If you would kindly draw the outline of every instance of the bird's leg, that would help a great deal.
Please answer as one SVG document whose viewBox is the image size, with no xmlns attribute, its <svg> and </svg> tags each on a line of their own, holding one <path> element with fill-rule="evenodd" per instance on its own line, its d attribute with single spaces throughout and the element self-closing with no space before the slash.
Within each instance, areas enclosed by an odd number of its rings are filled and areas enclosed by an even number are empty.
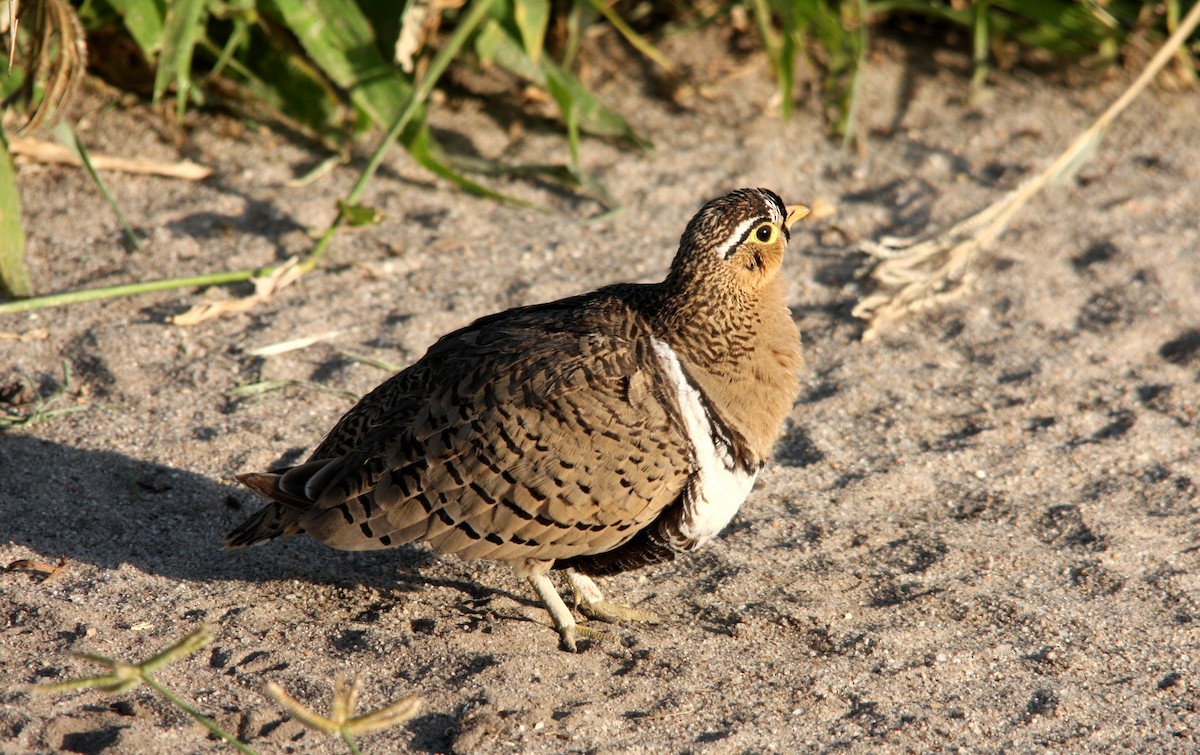
<svg viewBox="0 0 1200 755">
<path fill-rule="evenodd" d="M 527 579 L 544 606 L 550 614 L 555 627 L 559 634 L 562 648 L 571 652 L 577 652 L 576 637 L 585 637 L 599 641 L 614 638 L 611 633 L 588 626 L 577 624 L 571 612 L 547 575 L 541 574 L 528 575 Z"/>
<path fill-rule="evenodd" d="M 600 621 L 611 623 L 622 621 L 629 621 L 651 623 L 659 623 L 659 617 L 652 612 L 634 608 L 620 604 L 607 601 L 596 584 L 591 578 L 572 569 L 567 569 L 566 574 L 575 596 L 576 605 L 585 616 Z"/>
</svg>

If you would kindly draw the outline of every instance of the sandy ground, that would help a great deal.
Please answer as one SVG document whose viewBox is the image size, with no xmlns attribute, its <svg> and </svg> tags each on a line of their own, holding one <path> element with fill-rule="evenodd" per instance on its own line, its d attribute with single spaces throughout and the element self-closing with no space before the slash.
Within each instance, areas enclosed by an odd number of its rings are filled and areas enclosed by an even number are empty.
<svg viewBox="0 0 1200 755">
<path fill-rule="evenodd" d="M 217 752 L 225 747 L 146 688 L 115 696 L 93 691 L 31 698 L 26 686 L 92 673 L 74 651 L 140 660 L 208 621 L 213 645 L 157 675 L 261 752 L 340 752 L 343 745 L 287 719 L 261 690 L 271 680 L 324 711 L 334 677 L 362 676 L 365 709 L 418 693 L 426 707 L 408 724 L 360 738 L 367 751 L 464 752 L 1184 751 L 1199 748 L 1200 630 L 1200 275 L 1198 94 L 1151 92 L 1111 130 L 1103 149 L 1070 185 L 1054 188 L 1014 220 L 970 296 L 863 344 L 851 308 L 859 296 L 857 240 L 942 227 L 988 204 L 1047 164 L 1122 88 L 1118 80 L 1070 89 L 1028 72 L 1002 76 L 986 104 L 965 106 L 966 71 L 928 69 L 925 52 L 880 44 L 864 88 L 865 155 L 843 155 L 824 138 L 812 103 L 784 124 L 770 103 L 773 87 L 761 58 L 730 69 L 704 51 L 716 38 L 678 38 L 667 48 L 708 84 L 682 108 L 665 103 L 628 56 L 591 73 L 600 93 L 658 145 L 650 154 L 590 140 L 584 161 L 627 205 L 624 214 L 588 223 L 599 207 L 539 184 L 512 182 L 501 187 L 553 209 L 546 215 L 465 196 L 394 154 L 366 197 L 386 214 L 381 224 L 338 237 L 324 268 L 247 313 L 187 328 L 166 321 L 195 303 L 248 292 L 194 289 L 0 318 L 0 368 L 51 394 L 71 364 L 69 394 L 56 405 L 85 409 L 0 435 L 0 561 L 66 559 L 60 575 L 45 583 L 26 570 L 0 574 L 0 750 L 129 753 Z M 440 334 L 496 310 L 580 292 L 613 281 L 661 278 L 685 223 L 703 201 L 740 185 L 770 186 L 790 200 L 828 202 L 837 214 L 801 228 L 786 266 L 790 301 L 808 347 L 802 394 L 762 481 L 727 533 L 694 557 L 606 581 L 611 596 L 661 613 L 664 625 L 619 627 L 620 640 L 564 654 L 524 586 L 502 566 L 436 558 L 421 546 L 352 555 L 299 539 L 227 554 L 219 538 L 258 505 L 233 475 L 300 458 L 346 408 L 360 395 L 387 376 L 340 349 L 398 363 L 413 361 Z M 33 278 L 43 292 L 271 263 L 309 248 L 307 229 L 325 224 L 357 173 L 348 167 L 303 190 L 284 185 L 324 156 L 304 144 L 212 114 L 181 135 L 146 109 L 92 93 L 77 107 L 93 152 L 199 161 L 217 170 L 202 184 L 110 173 L 106 179 L 147 246 L 137 254 L 83 171 L 27 165 L 19 169 Z M 565 158 L 566 144 L 547 126 L 452 95 L 434 119 L 448 144 L 515 162 Z M 328 342 L 266 359 L 248 355 L 257 346 L 338 330 Z M 312 385 L 238 396 L 238 386 L 285 377 Z M 9 390 L 12 412 L 32 409 Z"/>
</svg>

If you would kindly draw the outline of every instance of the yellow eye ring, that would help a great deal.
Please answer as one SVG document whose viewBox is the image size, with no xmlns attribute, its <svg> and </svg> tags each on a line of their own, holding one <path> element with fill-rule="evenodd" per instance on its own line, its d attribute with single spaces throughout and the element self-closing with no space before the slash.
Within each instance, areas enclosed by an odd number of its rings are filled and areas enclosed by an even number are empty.
<svg viewBox="0 0 1200 755">
<path fill-rule="evenodd" d="M 775 241 L 778 235 L 778 228 L 774 225 L 770 223 L 762 223 L 754 230 L 753 235 L 758 242 L 766 244 Z"/>
</svg>

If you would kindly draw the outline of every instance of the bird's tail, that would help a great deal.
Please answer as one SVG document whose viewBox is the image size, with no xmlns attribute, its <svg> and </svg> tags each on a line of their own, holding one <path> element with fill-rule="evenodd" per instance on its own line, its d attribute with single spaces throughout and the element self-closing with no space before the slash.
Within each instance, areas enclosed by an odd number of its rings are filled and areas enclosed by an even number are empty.
<svg viewBox="0 0 1200 755">
<path fill-rule="evenodd" d="M 298 522 L 304 507 L 295 505 L 299 503 L 279 500 L 290 497 L 280 491 L 278 481 L 281 476 L 279 472 L 241 474 L 237 477 L 238 481 L 267 498 L 272 499 L 271 503 L 249 518 L 226 536 L 224 541 L 227 548 L 234 549 L 263 543 L 282 535 L 298 534 L 303 531 Z"/>
</svg>

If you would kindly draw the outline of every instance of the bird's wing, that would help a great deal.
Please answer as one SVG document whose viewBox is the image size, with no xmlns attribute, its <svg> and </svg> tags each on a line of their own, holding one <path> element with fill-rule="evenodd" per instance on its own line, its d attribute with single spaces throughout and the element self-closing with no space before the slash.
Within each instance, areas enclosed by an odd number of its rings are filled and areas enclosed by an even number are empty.
<svg viewBox="0 0 1200 755">
<path fill-rule="evenodd" d="M 690 473 L 690 451 L 673 391 L 654 354 L 647 324 L 618 298 L 602 299 L 518 310 L 487 319 L 443 339 L 418 363 L 376 390 L 338 424 L 307 463 L 283 473 L 272 498 L 297 512 L 291 531 L 305 531 L 322 542 L 345 549 L 381 548 L 415 540 L 426 540 L 439 552 L 503 560 L 560 558 L 605 552 L 629 540 L 680 497 Z"/>
</svg>

